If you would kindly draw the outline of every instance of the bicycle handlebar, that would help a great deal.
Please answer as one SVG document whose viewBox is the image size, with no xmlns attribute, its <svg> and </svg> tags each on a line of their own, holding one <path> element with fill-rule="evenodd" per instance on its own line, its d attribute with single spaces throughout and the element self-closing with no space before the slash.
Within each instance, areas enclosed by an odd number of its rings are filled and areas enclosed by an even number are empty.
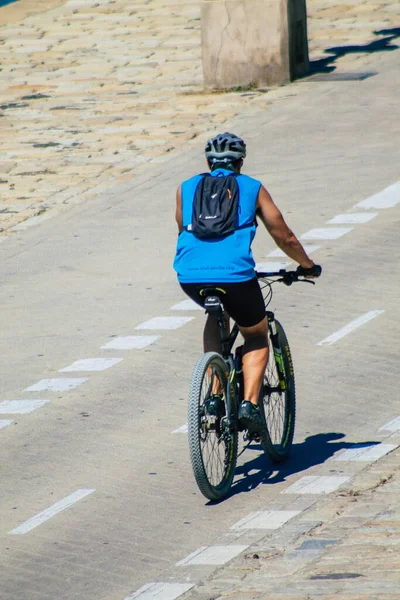
<svg viewBox="0 0 400 600">
<path fill-rule="evenodd" d="M 281 282 L 288 286 L 295 282 L 303 282 L 310 283 L 315 285 L 315 282 L 308 278 L 302 278 L 305 276 L 302 269 L 298 267 L 298 270 L 294 271 L 287 271 L 283 269 L 273 272 L 263 272 L 257 271 L 256 273 L 257 279 L 268 279 L 272 277 L 275 278 L 277 277 L 276 281 Z M 319 272 L 315 275 L 318 277 L 323 269 L 319 268 Z"/>
</svg>

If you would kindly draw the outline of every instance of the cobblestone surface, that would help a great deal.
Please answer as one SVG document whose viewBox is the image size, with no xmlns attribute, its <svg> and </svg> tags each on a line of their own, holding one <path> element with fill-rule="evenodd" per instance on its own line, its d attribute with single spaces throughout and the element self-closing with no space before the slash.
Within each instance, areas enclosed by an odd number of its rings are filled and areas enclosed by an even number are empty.
<svg viewBox="0 0 400 600">
<path fill-rule="evenodd" d="M 375 464 L 359 473 L 352 481 L 351 487 L 321 501 L 303 513 L 299 520 L 305 526 L 304 531 L 293 529 L 292 535 L 283 529 L 275 537 L 270 535 L 251 547 L 243 554 L 183 597 L 192 600 L 298 600 L 395 600 L 400 598 L 399 584 L 400 578 L 400 512 L 398 498 L 400 487 L 400 451 L 396 450 Z"/>
<path fill-rule="evenodd" d="M 301 93 L 303 83 L 266 90 L 246 90 L 207 94 L 203 92 L 200 41 L 200 0 L 153 0 L 130 2 L 126 0 L 70 0 L 63 4 L 54 0 L 22 1 L 0 7 L 0 139 L 2 147 L 0 162 L 0 237 L 54 214 L 72 204 L 83 202 L 117 183 L 130 180 L 156 162 L 161 162 L 227 124 L 238 115 L 246 116 L 267 110 L 284 96 Z M 308 0 L 309 49 L 314 68 L 324 73 L 336 67 L 336 74 L 367 68 L 372 51 L 387 51 L 395 47 L 395 38 L 399 36 L 400 5 L 382 0 L 359 2 Z"/>
</svg>

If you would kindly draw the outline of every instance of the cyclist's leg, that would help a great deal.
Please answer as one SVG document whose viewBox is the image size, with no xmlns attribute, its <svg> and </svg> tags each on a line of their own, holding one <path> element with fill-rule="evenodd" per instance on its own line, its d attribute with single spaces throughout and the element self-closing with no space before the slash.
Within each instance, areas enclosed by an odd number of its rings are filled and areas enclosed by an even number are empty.
<svg viewBox="0 0 400 600">
<path fill-rule="evenodd" d="M 268 327 L 268 322 L 266 316 L 262 321 L 255 325 L 250 327 L 243 327 L 239 325 L 240 331 L 244 338 L 242 362 L 244 385 L 244 399 L 250 401 L 252 404 L 257 405 L 262 381 L 268 360 L 268 343 L 267 339 Z"/>
<path fill-rule="evenodd" d="M 257 406 L 261 384 L 268 358 L 268 324 L 266 316 L 264 300 L 257 279 L 254 278 L 244 282 L 240 282 L 226 286 L 226 293 L 225 305 L 232 318 L 238 325 L 244 339 L 243 354 L 244 399 Z"/>
<path fill-rule="evenodd" d="M 217 318 L 215 314 L 208 314 L 203 333 L 203 340 L 204 352 L 214 351 L 222 355 L 221 335 L 219 326 Z M 225 311 L 224 315 L 226 324 L 226 329 L 228 335 L 231 327 L 229 323 L 230 317 Z"/>
<path fill-rule="evenodd" d="M 212 314 L 208 314 L 204 328 L 203 335 L 203 342 L 204 352 L 214 351 L 222 355 L 221 336 L 218 321 L 216 315 Z M 204 306 L 205 296 L 200 294 L 200 291 L 205 288 L 220 287 L 223 289 L 223 284 L 217 283 L 194 283 L 190 284 L 181 284 L 182 290 L 195 302 L 201 306 Z M 225 311 L 225 316 L 227 332 L 228 335 L 230 330 L 229 322 L 230 318 Z"/>
<path fill-rule="evenodd" d="M 203 342 L 204 352 L 215 352 L 222 354 L 221 336 L 217 318 L 215 314 L 208 314 L 203 333 Z M 214 378 L 212 384 L 211 394 L 219 395 L 223 393 L 220 382 L 218 378 Z M 225 317 L 227 332 L 229 332 L 229 316 L 225 312 Z"/>
<path fill-rule="evenodd" d="M 222 354 L 221 334 L 218 322 L 218 317 L 214 314 L 208 314 L 206 320 L 203 333 L 203 344 L 204 352 L 215 352 Z M 200 294 L 200 291 L 204 288 L 216 286 L 220 286 L 220 284 L 204 283 L 198 283 L 194 284 L 181 284 L 182 290 L 195 302 L 201 306 L 204 306 L 205 296 Z M 211 393 L 217 395 L 222 393 L 221 385 L 218 378 L 214 377 L 212 381 L 212 386 Z M 230 316 L 225 312 L 224 315 L 226 323 L 226 331 L 229 335 L 230 327 Z"/>
</svg>

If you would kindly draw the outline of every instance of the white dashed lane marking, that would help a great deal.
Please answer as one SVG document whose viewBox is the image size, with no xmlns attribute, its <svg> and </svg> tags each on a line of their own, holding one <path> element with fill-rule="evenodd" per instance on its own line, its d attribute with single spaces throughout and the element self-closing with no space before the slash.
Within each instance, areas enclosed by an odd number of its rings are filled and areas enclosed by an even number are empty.
<svg viewBox="0 0 400 600">
<path fill-rule="evenodd" d="M 280 249 L 276 249 L 268 254 L 267 257 L 274 258 L 288 258 L 286 254 Z M 319 249 L 320 249 L 320 245 L 303 245 L 304 248 L 307 254 L 310 254 L 314 252 Z"/>
<path fill-rule="evenodd" d="M 251 513 L 239 521 L 230 528 L 234 530 L 253 529 L 270 529 L 274 530 L 279 528 L 292 518 L 298 515 L 302 511 L 278 511 L 273 510 L 269 511 L 256 511 Z"/>
<path fill-rule="evenodd" d="M 138 325 L 135 329 L 141 330 L 145 329 L 150 330 L 154 330 L 158 329 L 165 330 L 173 330 L 177 329 L 181 327 L 193 319 L 193 317 L 156 317 Z"/>
<path fill-rule="evenodd" d="M 321 346 L 326 345 L 330 345 L 336 342 L 340 339 L 344 337 L 356 329 L 378 316 L 384 312 L 384 310 L 372 310 L 362 315 L 339 330 L 318 343 L 317 345 Z"/>
<path fill-rule="evenodd" d="M 397 445 L 391 444 L 377 444 L 373 446 L 366 446 L 361 445 L 357 447 L 348 449 L 333 459 L 335 461 L 347 461 L 368 462 L 372 462 L 377 460 L 383 456 L 397 448 Z"/>
<path fill-rule="evenodd" d="M 174 430 L 172 433 L 188 433 L 188 425 L 187 423 Z"/>
<path fill-rule="evenodd" d="M 160 336 L 142 336 L 138 335 L 136 336 L 120 336 L 113 339 L 106 344 L 100 347 L 103 349 L 117 349 L 122 350 L 137 349 L 141 349 L 146 347 L 152 344 L 158 340 Z"/>
<path fill-rule="evenodd" d="M 24 414 L 32 412 L 37 409 L 49 402 L 48 400 L 36 399 L 27 399 L 23 400 L 10 400 L 0 403 L 0 414 Z"/>
<path fill-rule="evenodd" d="M 341 228 L 334 227 L 330 228 L 319 228 L 313 229 L 300 236 L 300 240 L 332 240 L 337 239 L 350 232 L 354 229 L 352 228 Z"/>
<path fill-rule="evenodd" d="M 237 545 L 233 545 L 229 546 L 218 546 L 202 547 L 197 550 L 176 564 L 176 566 L 199 565 L 223 565 L 231 560 L 246 550 L 249 546 Z"/>
<path fill-rule="evenodd" d="M 64 368 L 59 370 L 59 372 L 65 372 L 88 371 L 102 371 L 109 368 L 122 361 L 122 358 L 92 358 L 90 359 L 84 359 L 78 360 L 68 366 Z"/>
<path fill-rule="evenodd" d="M 391 208 L 395 206 L 400 203 L 400 182 L 397 182 L 378 193 L 360 202 L 355 205 L 356 208 L 371 209 L 382 209 Z"/>
<path fill-rule="evenodd" d="M 4 428 L 13 423 L 13 420 L 0 420 L 0 429 Z"/>
<path fill-rule="evenodd" d="M 196 585 L 193 583 L 164 583 L 161 582 L 157 583 L 153 583 L 147 584 L 132 594 L 126 597 L 124 600 L 176 600 Z"/>
<path fill-rule="evenodd" d="M 55 378 L 53 379 L 41 379 L 38 383 L 31 386 L 25 389 L 24 391 L 68 391 L 73 389 L 80 385 L 88 380 L 88 378 Z"/>
<path fill-rule="evenodd" d="M 380 427 L 379 431 L 380 430 L 396 431 L 400 430 L 400 416 L 398 416 L 398 417 L 392 420 L 381 427 Z"/>
<path fill-rule="evenodd" d="M 257 271 L 266 272 L 271 272 L 278 271 L 282 269 L 286 269 L 286 267 L 290 264 L 292 263 L 288 262 L 258 262 L 260 263 L 256 263 L 256 269 Z"/>
<path fill-rule="evenodd" d="M 320 494 L 333 492 L 350 479 L 348 476 L 305 476 L 289 487 L 281 492 L 287 494 Z"/>
<path fill-rule="evenodd" d="M 191 299 L 187 299 L 180 302 L 180 303 L 176 304 L 169 309 L 171 310 L 180 311 L 180 310 L 184 311 L 189 310 L 197 310 L 204 311 L 204 308 L 197 304 L 192 300 Z"/>
<path fill-rule="evenodd" d="M 377 213 L 348 213 L 346 214 L 341 214 L 336 216 L 328 221 L 327 220 L 327 224 L 339 225 L 342 224 L 360 224 L 368 222 L 374 218 L 379 214 Z"/>
<path fill-rule="evenodd" d="M 21 525 L 10 531 L 9 534 L 15 535 L 24 534 L 29 532 L 62 511 L 70 507 L 74 504 L 95 491 L 94 489 L 80 489 L 61 500 L 42 512 L 21 524 Z"/>
</svg>

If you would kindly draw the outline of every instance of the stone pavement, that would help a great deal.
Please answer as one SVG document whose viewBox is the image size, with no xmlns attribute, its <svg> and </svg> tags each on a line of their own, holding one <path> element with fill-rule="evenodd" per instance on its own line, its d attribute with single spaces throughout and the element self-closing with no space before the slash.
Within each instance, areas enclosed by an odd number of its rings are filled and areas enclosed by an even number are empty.
<svg viewBox="0 0 400 600">
<path fill-rule="evenodd" d="M 185 600 L 393 600 L 400 599 L 400 507 L 399 503 L 400 483 L 400 450 L 397 449 L 370 467 L 360 472 L 348 486 L 318 502 L 302 513 L 300 517 L 277 532 L 270 533 L 226 566 L 221 568 L 191 591 L 184 595 Z"/>
<path fill-rule="evenodd" d="M 200 42 L 200 0 L 89 0 L 21 0 L 0 8 L 0 138 L 2 149 L 0 161 L 0 239 L 66 209 L 69 205 L 84 202 L 121 182 L 129 181 L 157 162 L 163 162 L 206 139 L 209 133 L 228 127 L 230 120 L 240 115 L 244 117 L 265 112 L 285 96 L 301 94 L 308 80 L 268 90 L 244 89 L 221 93 L 203 93 Z M 367 69 L 376 52 L 394 49 L 399 32 L 400 4 L 381 0 L 356 1 L 308 0 L 310 57 L 316 71 L 328 72 L 334 68 L 337 74 Z"/>
</svg>

